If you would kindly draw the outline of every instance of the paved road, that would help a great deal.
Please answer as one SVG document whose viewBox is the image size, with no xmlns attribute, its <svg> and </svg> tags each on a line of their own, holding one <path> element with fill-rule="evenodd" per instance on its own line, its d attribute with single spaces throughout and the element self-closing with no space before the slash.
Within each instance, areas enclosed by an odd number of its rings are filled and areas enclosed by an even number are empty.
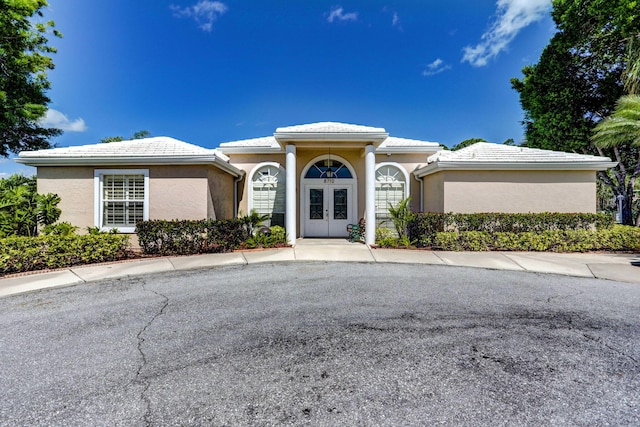
<svg viewBox="0 0 640 427">
<path fill-rule="evenodd" d="M 640 285 L 599 280 L 515 272 L 423 265 L 308 263 L 301 262 L 242 266 L 102 281 L 0 299 L 0 425 L 395 425 L 640 425 Z"/>
</svg>

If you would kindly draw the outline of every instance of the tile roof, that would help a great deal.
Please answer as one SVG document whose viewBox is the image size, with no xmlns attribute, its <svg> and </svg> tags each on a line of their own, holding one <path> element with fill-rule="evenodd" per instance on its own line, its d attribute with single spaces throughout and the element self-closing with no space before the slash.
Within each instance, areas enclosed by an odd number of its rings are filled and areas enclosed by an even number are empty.
<svg viewBox="0 0 640 427">
<path fill-rule="evenodd" d="M 28 158 L 35 157 L 155 157 L 210 156 L 220 154 L 213 150 L 208 149 L 168 137 L 161 137 L 163 136 L 135 140 L 119 141 L 107 143 L 101 143 L 79 146 L 74 146 L 34 151 L 24 151 L 20 153 L 20 157 Z"/>
<path fill-rule="evenodd" d="M 280 149 L 280 145 L 277 143 L 276 139 L 272 136 L 266 136 L 268 137 L 263 137 L 241 140 L 222 143 L 220 144 L 220 148 L 224 149 L 225 148 L 248 147 L 263 148 L 269 148 Z"/>
<path fill-rule="evenodd" d="M 378 148 L 405 147 L 431 147 L 436 148 L 440 147 L 440 143 L 419 140 L 403 138 L 389 136 Z"/>
<path fill-rule="evenodd" d="M 540 162 L 549 163 L 594 162 L 611 161 L 605 157 L 538 149 L 516 146 L 511 146 L 484 142 L 480 142 L 456 151 L 443 150 L 429 157 L 429 162 L 463 162 L 476 163 L 489 162 L 493 163 L 500 162 L 506 162 L 513 163 L 522 162 L 533 163 Z"/>
<path fill-rule="evenodd" d="M 279 133 L 382 133 L 386 132 L 384 128 L 380 128 L 334 122 L 320 122 L 316 123 L 307 124 L 276 128 L 276 134 Z"/>
</svg>

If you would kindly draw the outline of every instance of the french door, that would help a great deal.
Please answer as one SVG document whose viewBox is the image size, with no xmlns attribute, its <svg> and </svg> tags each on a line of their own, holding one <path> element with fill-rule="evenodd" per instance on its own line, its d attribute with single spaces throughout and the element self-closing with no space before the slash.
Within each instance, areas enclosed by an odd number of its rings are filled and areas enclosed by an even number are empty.
<svg viewBox="0 0 640 427">
<path fill-rule="evenodd" d="M 352 205 L 352 186 L 348 184 L 344 185 L 338 184 L 309 184 L 305 186 L 305 200 L 306 204 L 305 215 L 305 237 L 346 237 L 348 234 L 346 230 L 347 225 L 354 222 L 351 217 Z"/>
</svg>

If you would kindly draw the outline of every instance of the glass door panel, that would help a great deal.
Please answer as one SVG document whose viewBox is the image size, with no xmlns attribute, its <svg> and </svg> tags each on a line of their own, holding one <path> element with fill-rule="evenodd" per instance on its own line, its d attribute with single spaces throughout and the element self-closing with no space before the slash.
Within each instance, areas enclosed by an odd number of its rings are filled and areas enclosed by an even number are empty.
<svg viewBox="0 0 640 427">
<path fill-rule="evenodd" d="M 347 189 L 333 189 L 333 220 L 346 220 L 348 217 L 348 210 Z"/>
<path fill-rule="evenodd" d="M 320 188 L 311 188 L 309 196 L 309 219 L 314 220 L 322 220 L 324 216 L 324 190 Z"/>
</svg>

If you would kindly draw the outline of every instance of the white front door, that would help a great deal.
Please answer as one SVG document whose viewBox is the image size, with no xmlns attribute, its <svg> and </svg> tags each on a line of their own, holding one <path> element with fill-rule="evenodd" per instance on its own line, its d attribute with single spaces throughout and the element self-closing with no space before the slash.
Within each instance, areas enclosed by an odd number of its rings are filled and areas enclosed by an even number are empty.
<svg viewBox="0 0 640 427">
<path fill-rule="evenodd" d="M 334 184 L 309 184 L 305 185 L 305 230 L 304 235 L 307 237 L 346 237 L 348 234 L 346 230 L 347 225 L 354 222 L 352 216 L 352 184 L 340 184 L 339 182 Z"/>
</svg>

